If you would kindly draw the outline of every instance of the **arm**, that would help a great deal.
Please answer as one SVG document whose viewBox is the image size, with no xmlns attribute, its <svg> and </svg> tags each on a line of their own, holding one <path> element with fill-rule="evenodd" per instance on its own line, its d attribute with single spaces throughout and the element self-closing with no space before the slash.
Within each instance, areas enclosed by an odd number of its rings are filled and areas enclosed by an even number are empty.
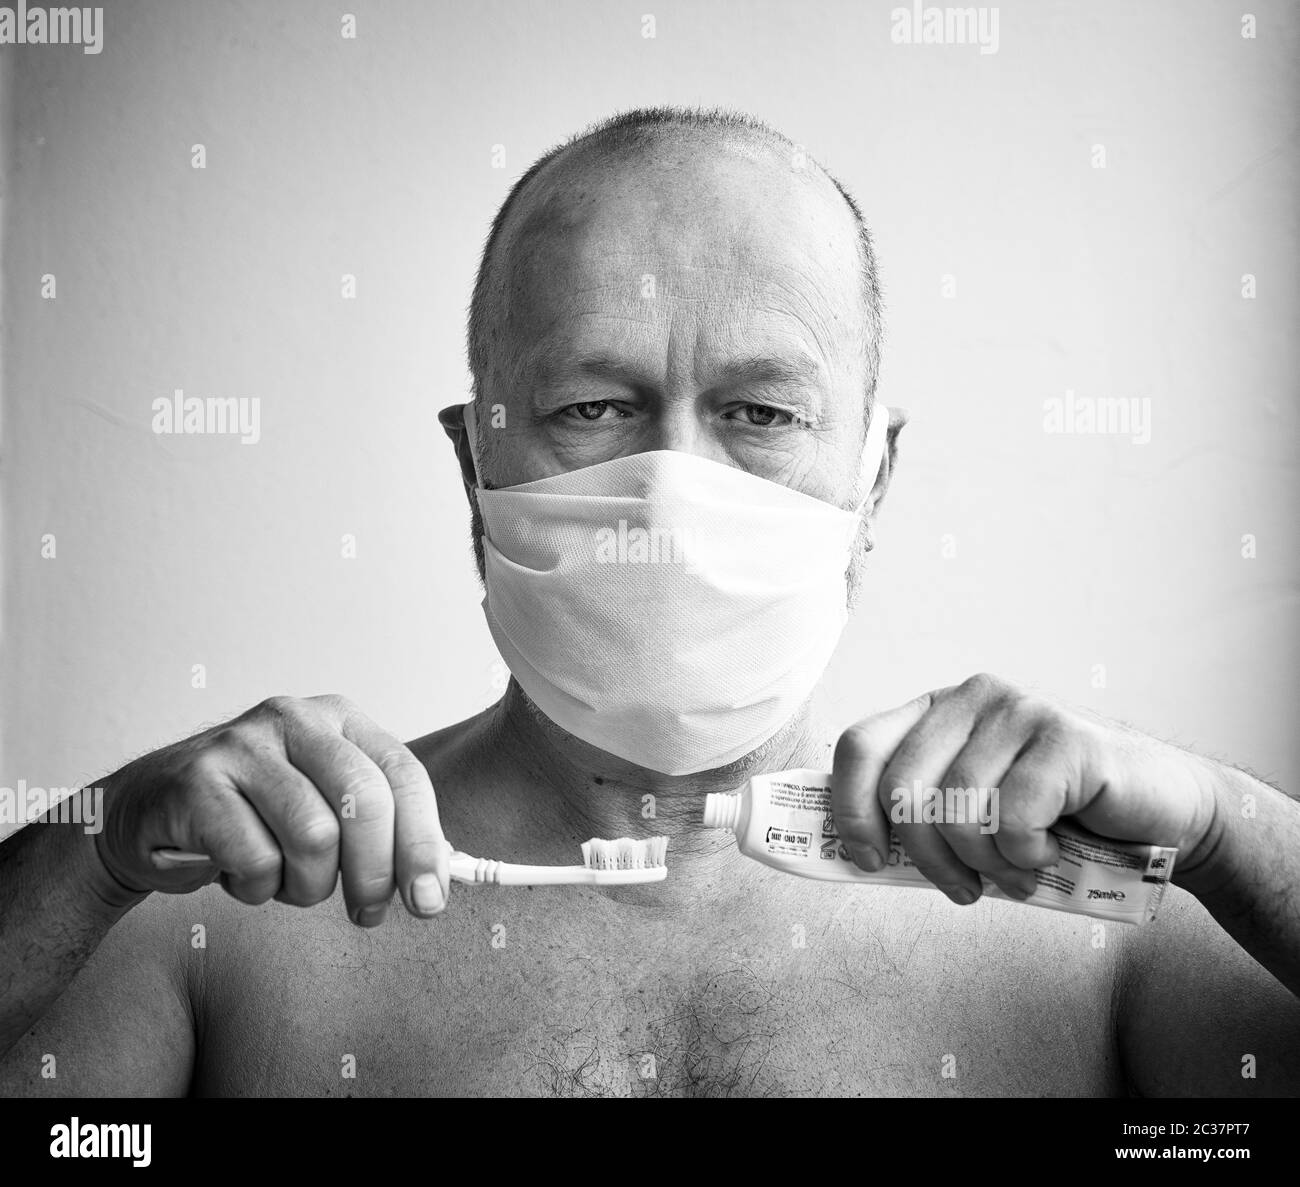
<svg viewBox="0 0 1300 1187">
<path fill-rule="evenodd" d="M 1167 895 L 1154 923 L 1127 930 L 1122 950 L 1116 1008 L 1116 1035 L 1129 1091 L 1141 1096 L 1280 1097 L 1300 1095 L 1300 1002 L 1226 933 L 1202 903 L 1174 888 Z M 1233 1120 L 1228 1116 L 1203 1119 Z"/>
<path fill-rule="evenodd" d="M 1217 921 L 1239 944 L 1293 992 L 1300 997 L 1300 803 L 1238 770 L 1201 759 L 1214 812 L 1199 853 L 1175 865 L 1174 882 L 1194 894 Z"/>
<path fill-rule="evenodd" d="M 1020 898 L 1037 884 L 1033 870 L 1053 865 L 1058 856 L 1049 828 L 1060 817 L 1071 817 L 1101 836 L 1178 848 L 1173 881 L 1196 895 L 1230 935 L 1295 994 L 1300 988 L 1300 804 L 1239 772 L 1119 725 L 1030 694 L 991 676 L 976 676 L 956 687 L 930 692 L 897 709 L 859 721 L 842 734 L 835 755 L 833 804 L 840 832 L 855 860 L 865 869 L 878 869 L 887 847 L 893 798 L 913 787 L 985 788 L 1000 814 L 991 835 L 965 820 L 896 823 L 897 834 L 922 873 L 958 903 L 972 903 L 981 893 L 980 874 Z"/>
<path fill-rule="evenodd" d="M 0 847 L 0 1053 L 4 1082 L 32 1090 L 42 1085 L 34 1044 L 46 1043 L 41 1055 L 72 1052 L 84 1091 L 183 1090 L 194 1050 L 187 1000 L 175 953 L 187 951 L 188 937 L 157 922 L 175 910 L 162 901 L 198 890 L 218 877 L 230 895 L 250 905 L 276 900 L 305 907 L 328 899 L 341 879 L 349 916 L 362 927 L 381 924 L 396 888 L 410 913 L 426 920 L 439 914 L 447 899 L 449 853 L 426 770 L 407 749 L 340 697 L 271 699 L 230 722 L 137 760 L 105 780 L 102 812 L 82 812 L 82 819 L 100 820 L 93 835 L 77 825 L 34 823 Z M 167 857 L 176 850 L 201 855 L 192 862 Z M 162 892 L 145 908 L 138 905 L 154 891 Z"/>
<path fill-rule="evenodd" d="M 187 923 L 175 914 L 187 900 L 123 895 L 120 889 L 100 886 L 94 864 L 85 862 L 78 826 L 33 824 L 0 846 L 0 967 L 6 971 L 0 989 L 5 1052 L 0 1055 L 0 1096 L 181 1096 L 188 1090 L 196 1051 L 184 957 L 189 948 Z"/>
<path fill-rule="evenodd" d="M 1200 759 L 1215 809 L 1199 854 L 1175 867 L 1174 882 L 1197 896 L 1170 895 L 1156 922 L 1125 947 L 1117 1023 L 1118 1039 L 1129 1084 L 1138 1095 L 1233 1096 L 1292 1096 L 1300 1094 L 1300 996 L 1300 954 L 1300 804 L 1243 772 Z"/>
<path fill-rule="evenodd" d="M 116 923 L 147 895 L 129 892 L 107 875 L 94 852 L 93 839 L 79 825 L 38 823 L 30 825 L 0 846 L 0 1058 L 51 1007 Z"/>
</svg>

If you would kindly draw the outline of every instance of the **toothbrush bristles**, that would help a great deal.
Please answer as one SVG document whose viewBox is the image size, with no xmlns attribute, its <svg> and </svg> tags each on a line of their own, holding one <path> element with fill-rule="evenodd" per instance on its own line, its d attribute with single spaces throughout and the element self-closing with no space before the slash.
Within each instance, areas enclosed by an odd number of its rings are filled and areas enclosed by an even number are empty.
<svg viewBox="0 0 1300 1187">
<path fill-rule="evenodd" d="M 637 840 L 625 837 L 612 840 L 594 838 L 581 845 L 584 863 L 588 868 L 604 870 L 627 870 L 664 866 L 668 841 L 667 837 L 660 836 Z"/>
</svg>

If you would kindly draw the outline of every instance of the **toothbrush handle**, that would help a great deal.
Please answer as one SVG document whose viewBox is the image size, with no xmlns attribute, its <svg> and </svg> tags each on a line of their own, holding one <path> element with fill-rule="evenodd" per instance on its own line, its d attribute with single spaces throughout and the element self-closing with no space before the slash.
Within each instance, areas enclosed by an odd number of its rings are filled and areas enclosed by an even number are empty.
<svg viewBox="0 0 1300 1187">
<path fill-rule="evenodd" d="M 666 879 L 667 870 L 664 866 L 629 869 L 602 870 L 579 866 L 539 866 L 521 865 L 474 857 L 460 852 L 452 852 L 449 876 L 455 881 L 470 884 L 491 884 L 504 886 L 581 885 L 621 885 L 653 883 Z M 155 868 L 166 869 L 209 863 L 209 855 L 165 848 L 153 851 L 152 858 Z"/>
<path fill-rule="evenodd" d="M 470 884 L 491 884 L 503 886 L 580 885 L 622 885 L 658 882 L 666 878 L 668 870 L 664 866 L 633 869 L 600 870 L 581 866 L 539 866 L 521 865 L 473 857 L 460 852 L 452 852 L 449 876 L 455 881 Z"/>
<path fill-rule="evenodd" d="M 170 848 L 161 848 L 151 851 L 151 861 L 156 869 L 171 869 L 185 866 L 212 863 L 210 855 Z"/>
</svg>

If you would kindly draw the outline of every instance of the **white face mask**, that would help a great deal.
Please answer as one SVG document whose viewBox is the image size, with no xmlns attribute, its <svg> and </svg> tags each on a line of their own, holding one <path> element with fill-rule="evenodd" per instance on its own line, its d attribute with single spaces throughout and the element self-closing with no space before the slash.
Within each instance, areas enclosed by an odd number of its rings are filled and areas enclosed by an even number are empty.
<svg viewBox="0 0 1300 1187">
<path fill-rule="evenodd" d="M 521 688 L 553 722 L 594 746 L 656 772 L 682 776 L 736 761 L 773 737 L 807 700 L 828 664 L 847 619 L 847 576 L 862 505 L 854 513 L 730 466 L 678 451 L 644 452 L 512 487 L 476 491 L 483 521 L 487 595 L 483 605 L 495 645 Z M 875 406 L 862 458 L 864 503 L 882 463 L 889 412 Z M 477 471 L 476 428 L 472 403 L 464 419 Z"/>
</svg>

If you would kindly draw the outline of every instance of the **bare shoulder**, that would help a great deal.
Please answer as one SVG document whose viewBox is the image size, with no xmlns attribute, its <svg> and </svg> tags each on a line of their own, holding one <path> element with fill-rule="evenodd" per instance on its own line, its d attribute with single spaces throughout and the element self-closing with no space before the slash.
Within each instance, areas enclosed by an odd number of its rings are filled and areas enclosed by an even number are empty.
<svg viewBox="0 0 1300 1187">
<path fill-rule="evenodd" d="M 1300 1002 L 1226 933 L 1194 896 L 1177 889 L 1170 891 L 1154 924 L 1140 928 L 1126 955 L 1123 968 L 1120 1019 L 1121 1044 L 1132 1088 L 1145 1095 L 1275 1096 L 1300 1094 Z"/>
<path fill-rule="evenodd" d="M 194 1054 L 194 1022 L 191 1006 L 192 963 L 186 901 L 154 894 L 118 921 L 50 1010 L 0 1061 L 0 1095 L 28 1096 L 181 1095 L 188 1089 Z"/>
</svg>

